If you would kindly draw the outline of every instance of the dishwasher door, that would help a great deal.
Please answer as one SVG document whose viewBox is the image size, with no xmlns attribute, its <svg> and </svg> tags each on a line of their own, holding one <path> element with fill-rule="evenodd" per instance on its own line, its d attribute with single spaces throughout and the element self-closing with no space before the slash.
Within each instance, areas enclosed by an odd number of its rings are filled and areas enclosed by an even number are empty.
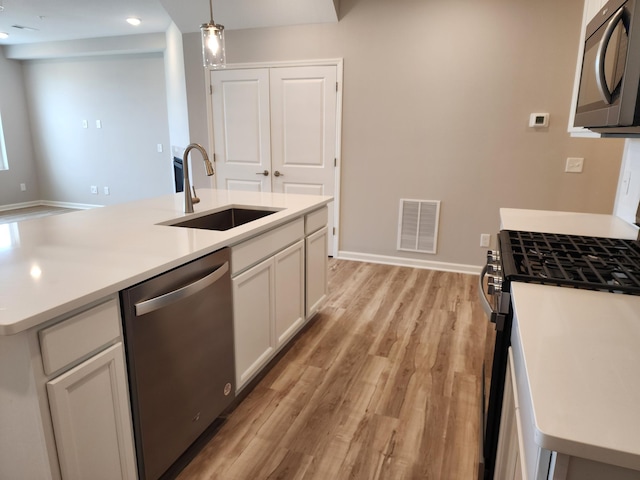
<svg viewBox="0 0 640 480">
<path fill-rule="evenodd" d="M 226 248 L 165 273 L 121 292 L 133 420 L 140 480 L 158 479 L 190 446 L 233 400 L 235 389 L 234 349 L 231 284 L 229 266 L 229 249 Z"/>
</svg>

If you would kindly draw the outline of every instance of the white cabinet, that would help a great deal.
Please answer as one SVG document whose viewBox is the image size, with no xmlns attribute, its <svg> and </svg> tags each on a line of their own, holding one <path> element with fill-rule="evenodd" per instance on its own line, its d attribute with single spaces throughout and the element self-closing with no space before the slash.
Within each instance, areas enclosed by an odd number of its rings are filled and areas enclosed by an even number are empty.
<svg viewBox="0 0 640 480">
<path fill-rule="evenodd" d="M 302 240 L 274 256 L 275 272 L 275 332 L 276 348 L 280 348 L 292 337 L 305 321 L 305 283 L 304 279 L 305 265 L 305 245 Z"/>
<path fill-rule="evenodd" d="M 232 247 L 232 276 L 236 373 L 236 382 L 238 391 L 244 387 L 274 356 L 305 322 L 304 298 L 305 287 L 304 272 L 304 219 L 300 218 Z"/>
<path fill-rule="evenodd" d="M 128 388 L 122 340 L 120 310 L 117 297 L 110 297 L 77 310 L 62 318 L 53 319 L 42 326 L 9 336 L 0 336 L 0 433 L 0 478 L 41 479 L 136 479 L 137 475 L 130 412 Z"/>
<path fill-rule="evenodd" d="M 59 458 L 62 477 L 69 480 L 98 479 L 136 479 L 136 473 L 125 371 L 123 344 L 119 342 L 65 373 L 47 383 L 51 412 Z"/>
<path fill-rule="evenodd" d="M 310 317 L 316 313 L 326 298 L 328 291 L 328 261 L 327 244 L 328 228 L 326 227 L 306 237 L 306 316 Z"/>
<path fill-rule="evenodd" d="M 236 369 L 236 382 L 239 390 L 259 372 L 304 322 L 304 242 L 300 240 L 294 244 L 232 279 L 234 308 L 234 326 Z"/>
<path fill-rule="evenodd" d="M 509 348 L 509 360 L 506 373 L 501 418 L 499 437 L 494 474 L 494 480 L 521 480 L 527 478 L 524 472 L 521 457 L 521 449 L 518 424 L 519 423 L 518 410 L 519 407 L 516 392 L 514 388 L 515 382 L 513 376 L 513 365 L 512 352 Z"/>
<path fill-rule="evenodd" d="M 232 274 L 236 371 L 236 382 L 238 391 L 245 387 L 294 336 L 317 311 L 327 295 L 327 222 L 328 210 L 326 206 L 296 220 L 232 247 Z"/>
<path fill-rule="evenodd" d="M 571 102 L 568 127 L 568 131 L 572 136 L 581 137 L 600 137 L 600 134 L 591 131 L 582 127 L 574 127 L 575 110 L 576 108 L 581 74 L 586 27 L 588 23 L 592 20 L 606 2 L 606 0 L 585 0 L 584 5 L 582 22 L 580 36 L 580 40 L 578 46 L 578 52 L 572 99 Z"/>
<path fill-rule="evenodd" d="M 58 374 L 46 384 L 61 473 L 64 479 L 135 479 L 137 475 L 132 432 L 127 380 L 123 346 L 121 340 L 121 324 L 118 301 L 114 298 L 44 329 L 39 332 L 40 346 L 45 374 Z"/>
</svg>

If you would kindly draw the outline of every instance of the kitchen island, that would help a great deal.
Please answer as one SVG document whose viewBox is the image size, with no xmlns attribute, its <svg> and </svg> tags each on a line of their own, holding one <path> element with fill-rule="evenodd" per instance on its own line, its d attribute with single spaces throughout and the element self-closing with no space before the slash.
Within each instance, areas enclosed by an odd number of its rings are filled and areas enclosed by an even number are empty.
<svg viewBox="0 0 640 480">
<path fill-rule="evenodd" d="M 514 311 L 511 363 L 514 395 L 517 432 L 515 444 L 507 447 L 515 452 L 516 462 L 525 479 L 640 479 L 640 328 L 640 296 L 527 283 L 511 282 L 511 292 Z M 613 216 L 507 209 L 501 209 L 502 229 L 632 239 L 638 236 L 637 228 Z"/>
<path fill-rule="evenodd" d="M 250 339 L 247 347 L 236 337 L 236 351 L 245 355 L 239 360 L 245 370 L 240 380 L 246 385 L 317 309 L 326 285 L 326 208 L 332 197 L 204 190 L 193 214 L 183 214 L 183 194 L 179 194 L 10 224 L 3 229 L 0 256 L 0 478 L 93 478 L 97 470 L 106 478 L 136 478 L 118 292 L 127 288 L 224 247 L 232 247 L 231 276 L 250 285 L 253 269 L 277 271 L 279 255 L 296 268 L 282 268 L 285 289 L 297 281 L 299 294 L 291 325 L 277 326 L 271 310 L 276 282 L 259 285 L 270 291 L 257 290 L 266 303 L 253 302 L 270 310 L 263 319 L 273 331 L 266 353 Z M 269 215 L 225 231 L 178 227 L 169 225 L 232 207 L 275 211 Z M 238 321 L 246 322 L 257 317 L 255 310 Z M 240 299 L 246 294 L 234 284 L 234 291 Z M 315 267 L 317 275 L 305 277 Z M 241 327 L 250 330 L 244 322 Z"/>
</svg>

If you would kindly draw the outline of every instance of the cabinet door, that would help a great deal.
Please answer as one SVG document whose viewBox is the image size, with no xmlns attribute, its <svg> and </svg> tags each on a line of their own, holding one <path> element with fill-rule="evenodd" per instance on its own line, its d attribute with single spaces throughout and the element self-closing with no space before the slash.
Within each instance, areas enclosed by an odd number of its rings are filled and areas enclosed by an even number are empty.
<svg viewBox="0 0 640 480">
<path fill-rule="evenodd" d="M 325 227 L 306 238 L 306 317 L 308 318 L 315 314 L 327 296 L 328 290 L 328 259 L 327 244 L 328 228 Z"/>
<path fill-rule="evenodd" d="M 520 447 L 518 433 L 518 425 L 516 415 L 517 406 L 512 373 L 513 369 L 511 352 L 510 351 L 505 380 L 498 446 L 497 450 L 494 474 L 494 480 L 521 480 L 523 477 L 523 469 L 520 457 Z"/>
<path fill-rule="evenodd" d="M 304 274 L 305 270 L 304 257 L 304 241 L 300 241 L 276 255 L 274 259 L 275 263 L 276 289 L 275 287 L 276 307 L 275 324 L 277 344 L 278 349 L 288 341 L 304 322 L 305 317 L 304 298 Z"/>
<path fill-rule="evenodd" d="M 275 261 L 270 258 L 232 279 L 233 289 L 236 378 L 237 390 L 241 389 L 267 362 L 271 357 L 276 346 L 274 329 L 275 307 Z"/>
<path fill-rule="evenodd" d="M 128 394 L 122 343 L 118 343 L 47 383 L 51 411 L 58 454 L 63 478 L 67 480 L 74 479 L 82 480 L 87 479 L 136 479 L 136 472 Z"/>
</svg>

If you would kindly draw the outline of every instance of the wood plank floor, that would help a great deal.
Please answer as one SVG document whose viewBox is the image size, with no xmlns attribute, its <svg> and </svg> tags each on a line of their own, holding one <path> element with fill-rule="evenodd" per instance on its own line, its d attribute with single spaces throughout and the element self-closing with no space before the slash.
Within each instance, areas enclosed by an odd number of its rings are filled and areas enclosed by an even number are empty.
<svg viewBox="0 0 640 480">
<path fill-rule="evenodd" d="M 330 260 L 330 295 L 324 307 L 291 348 L 232 413 L 220 430 L 181 473 L 179 479 L 222 479 L 226 480 L 291 479 L 333 480 L 350 479 L 417 479 L 460 480 L 477 478 L 481 371 L 486 339 L 492 332 L 477 300 L 477 276 L 337 260 Z"/>
<path fill-rule="evenodd" d="M 27 207 L 3 211 L 0 211 L 0 224 L 15 222 L 41 217 L 66 213 L 77 210 L 68 208 L 42 205 L 40 206 Z"/>
</svg>

